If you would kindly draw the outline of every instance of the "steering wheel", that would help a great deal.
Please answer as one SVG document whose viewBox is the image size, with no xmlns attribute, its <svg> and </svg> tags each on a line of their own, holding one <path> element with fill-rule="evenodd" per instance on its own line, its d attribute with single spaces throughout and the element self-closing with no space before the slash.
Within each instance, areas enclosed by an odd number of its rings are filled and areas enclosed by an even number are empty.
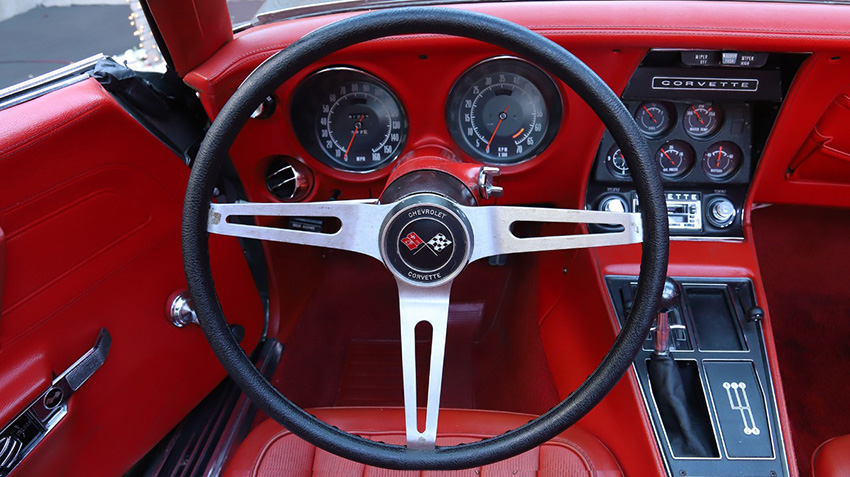
<svg viewBox="0 0 850 477">
<path fill-rule="evenodd" d="M 666 273 L 668 253 L 668 222 L 661 180 L 642 135 L 622 102 L 592 70 L 557 44 L 536 33 L 505 20 L 478 13 L 446 8 L 410 7 L 372 12 L 348 18 L 314 31 L 268 59 L 252 72 L 218 114 L 202 143 L 191 172 L 185 198 L 182 236 L 185 273 L 201 326 L 213 350 L 234 381 L 266 413 L 295 434 L 328 452 L 369 465 L 402 470 L 422 469 L 449 470 L 486 465 L 530 450 L 564 431 L 600 402 L 627 370 L 646 337 L 658 305 Z M 374 201 L 343 201 L 308 203 L 211 203 L 215 180 L 236 136 L 260 102 L 294 74 L 334 51 L 363 42 L 387 36 L 424 33 L 445 34 L 488 42 L 521 55 L 561 79 L 587 102 L 602 120 L 622 150 L 630 169 L 641 205 L 642 214 L 520 207 L 464 205 L 442 195 L 421 191 L 387 204 Z M 451 281 L 472 261 L 494 255 L 642 242 L 642 258 L 636 297 L 628 319 L 608 354 L 580 387 L 541 417 L 504 434 L 474 443 L 448 447 L 435 447 Z M 405 419 L 407 446 L 390 445 L 361 438 L 321 422 L 288 400 L 259 373 L 234 339 L 219 305 L 211 273 L 207 235 L 211 233 L 355 251 L 382 261 L 396 278 L 399 292 Z M 433 326 L 425 431 L 417 428 L 414 327 L 423 320 Z M 399 242 L 419 223 L 452 238 L 449 249 L 442 260 L 412 263 Z M 242 224 L 227 220 L 236 216 L 281 216 L 336 217 L 342 224 L 338 231 L 330 234 Z M 618 224 L 619 232 L 520 238 L 511 234 L 511 224 L 517 221 L 532 222 Z"/>
</svg>

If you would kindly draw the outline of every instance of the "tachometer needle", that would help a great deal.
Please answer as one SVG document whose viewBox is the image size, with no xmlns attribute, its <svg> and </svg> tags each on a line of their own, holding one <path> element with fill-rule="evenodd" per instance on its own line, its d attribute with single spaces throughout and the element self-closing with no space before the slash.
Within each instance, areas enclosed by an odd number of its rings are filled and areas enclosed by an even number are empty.
<svg viewBox="0 0 850 477">
<path fill-rule="evenodd" d="M 358 132 L 361 126 L 361 123 L 364 116 L 362 113 L 356 122 L 354 131 L 352 135 L 349 143 L 345 151 L 344 160 L 347 160 L 347 158 L 349 151 Z"/>
<path fill-rule="evenodd" d="M 651 113 L 646 106 L 643 106 L 643 108 L 652 120 L 656 123 L 658 123 L 658 122 Z"/>
<path fill-rule="evenodd" d="M 697 111 L 694 107 L 695 106 L 691 106 L 693 110 L 701 124 L 704 124 L 704 122 L 701 117 Z"/>
<path fill-rule="evenodd" d="M 505 110 L 499 116 L 499 120 L 486 146 L 485 152 L 489 152 L 490 148 L 490 146 L 503 120 L 507 117 L 506 114 L 508 110 L 509 106 L 506 106 Z"/>
</svg>

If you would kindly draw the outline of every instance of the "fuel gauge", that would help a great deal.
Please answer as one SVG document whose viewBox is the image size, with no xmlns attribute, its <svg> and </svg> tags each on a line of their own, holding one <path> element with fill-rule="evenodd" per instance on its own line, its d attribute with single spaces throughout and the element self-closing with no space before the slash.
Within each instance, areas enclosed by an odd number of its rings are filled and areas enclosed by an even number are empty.
<svg viewBox="0 0 850 477">
<path fill-rule="evenodd" d="M 675 116 L 671 111 L 671 108 L 665 103 L 654 101 L 641 103 L 635 113 L 635 119 L 640 130 L 648 137 L 652 138 L 659 137 L 665 134 L 672 126 Z"/>
<path fill-rule="evenodd" d="M 656 154 L 656 159 L 659 166 L 662 176 L 669 178 L 678 178 L 683 176 L 689 172 L 693 166 L 695 161 L 695 154 L 694 150 L 687 142 L 680 140 L 672 140 L 663 144 Z"/>
</svg>

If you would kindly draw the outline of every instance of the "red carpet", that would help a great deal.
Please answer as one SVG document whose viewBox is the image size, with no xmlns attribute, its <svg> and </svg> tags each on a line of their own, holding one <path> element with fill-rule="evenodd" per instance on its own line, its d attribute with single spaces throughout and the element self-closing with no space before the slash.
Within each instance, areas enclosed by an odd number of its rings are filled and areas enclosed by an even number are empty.
<svg viewBox="0 0 850 477">
<path fill-rule="evenodd" d="M 767 297 L 795 448 L 801 475 L 811 475 L 811 455 L 821 443 L 835 436 L 850 433 L 850 379 L 846 376 L 850 363 L 850 250 L 850 210 L 781 206 L 772 206 L 754 211 L 753 224 L 756 248 Z"/>
<path fill-rule="evenodd" d="M 328 252 L 322 282 L 308 304 L 285 347 L 281 363 L 271 382 L 297 404 L 304 407 L 367 405 L 372 406 L 403 406 L 397 289 L 391 274 L 374 260 L 348 253 Z M 535 320 L 536 281 L 529 278 L 528 262 L 510 260 L 507 267 L 491 267 L 484 261 L 472 265 L 460 275 L 453 285 L 447 339 L 441 406 L 449 408 L 488 409 L 532 413 L 543 413 L 558 401 L 554 383 L 548 369 Z M 424 403 L 427 379 L 425 366 L 417 366 L 419 402 Z M 430 341 L 417 342 L 417 364 L 425 363 L 430 347 Z"/>
</svg>

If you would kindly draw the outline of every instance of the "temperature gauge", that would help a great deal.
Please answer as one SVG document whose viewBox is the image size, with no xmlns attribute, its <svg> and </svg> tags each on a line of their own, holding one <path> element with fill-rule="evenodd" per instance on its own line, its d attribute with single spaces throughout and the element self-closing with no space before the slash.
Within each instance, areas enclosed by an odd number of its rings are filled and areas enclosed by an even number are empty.
<svg viewBox="0 0 850 477">
<path fill-rule="evenodd" d="M 660 102 L 652 101 L 650 102 L 645 102 L 640 105 L 635 113 L 635 119 L 640 129 L 646 136 L 651 138 L 661 136 L 667 132 L 672 126 L 675 114 L 671 113 L 671 108 L 667 104 Z"/>
<path fill-rule="evenodd" d="M 743 153 L 741 149 L 737 144 L 727 141 L 721 141 L 710 146 L 705 152 L 702 159 L 702 170 L 711 178 L 717 180 L 721 180 L 729 178 L 737 172 L 743 159 Z"/>
<path fill-rule="evenodd" d="M 706 138 L 715 134 L 721 128 L 723 117 L 722 109 L 718 105 L 711 103 L 696 103 L 688 106 L 684 116 L 684 127 L 687 133 L 692 137 L 698 139 Z"/>
<path fill-rule="evenodd" d="M 663 144 L 656 154 L 656 160 L 660 168 L 660 171 L 663 176 L 669 178 L 678 178 L 683 176 L 689 172 L 694 164 L 695 160 L 695 154 L 694 150 L 687 142 L 680 140 L 673 140 Z"/>
<path fill-rule="evenodd" d="M 606 165 L 610 173 L 618 177 L 629 177 L 629 167 L 620 148 L 615 144 L 610 148 L 606 157 Z"/>
</svg>

